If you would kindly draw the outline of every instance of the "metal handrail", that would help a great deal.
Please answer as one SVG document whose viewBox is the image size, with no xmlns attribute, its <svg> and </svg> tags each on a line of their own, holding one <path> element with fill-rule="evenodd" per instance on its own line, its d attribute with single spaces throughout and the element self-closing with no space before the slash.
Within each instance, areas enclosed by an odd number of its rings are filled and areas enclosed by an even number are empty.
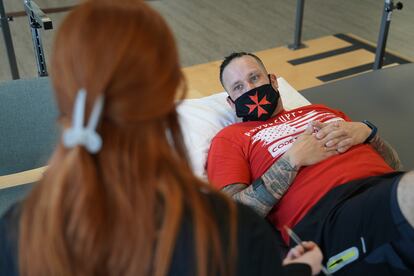
<svg viewBox="0 0 414 276">
<path fill-rule="evenodd" d="M 378 39 L 377 44 L 375 59 L 373 67 L 373 70 L 376 70 L 381 69 L 384 61 L 384 57 L 386 44 L 388 35 L 389 27 L 390 27 L 392 11 L 395 9 L 400 10 L 403 8 L 403 3 L 399 2 L 394 5 L 393 0 L 385 0 L 384 8 L 381 23 L 379 35 Z"/>
<path fill-rule="evenodd" d="M 393 9 L 401 10 L 403 7 L 403 3 L 399 2 L 394 5 L 393 0 L 385 0 L 384 9 L 380 29 L 379 35 L 377 43 L 375 59 L 373 67 L 373 71 L 381 68 L 383 64 L 386 44 L 388 35 L 389 28 L 391 21 L 391 17 Z M 297 0 L 296 15 L 295 23 L 294 42 L 287 47 L 292 50 L 296 50 L 307 46 L 301 43 L 301 39 L 303 23 L 304 5 L 304 0 Z"/>
<path fill-rule="evenodd" d="M 13 43 L 10 31 L 9 23 L 12 19 L 12 17 L 7 17 L 5 13 L 5 9 L 4 7 L 3 0 L 0 0 L 0 27 L 2 30 L 3 35 L 7 53 L 12 79 L 18 79 L 20 78 L 18 68 L 17 66 L 16 55 L 15 55 Z"/>
<path fill-rule="evenodd" d="M 33 44 L 35 55 L 38 72 L 39 77 L 46 76 L 48 75 L 46 62 L 45 58 L 45 54 L 43 48 L 41 36 L 40 29 L 48 30 L 53 28 L 52 20 L 40 9 L 36 3 L 30 0 L 24 0 L 24 7 L 26 12 L 28 16 L 29 23 L 31 30 Z"/>
<path fill-rule="evenodd" d="M 302 30 L 303 23 L 304 5 L 304 0 L 297 0 L 295 25 L 294 42 L 288 46 L 289 49 L 294 50 L 300 49 L 306 47 L 306 45 L 301 42 Z"/>
</svg>

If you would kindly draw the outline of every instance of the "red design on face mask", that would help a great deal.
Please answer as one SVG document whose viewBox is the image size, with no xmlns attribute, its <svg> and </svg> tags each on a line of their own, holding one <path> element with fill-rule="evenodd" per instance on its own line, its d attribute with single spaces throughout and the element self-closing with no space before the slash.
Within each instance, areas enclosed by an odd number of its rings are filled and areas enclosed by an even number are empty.
<svg viewBox="0 0 414 276">
<path fill-rule="evenodd" d="M 258 111 L 258 118 L 263 114 L 267 114 L 268 112 L 260 106 L 271 104 L 267 99 L 265 95 L 261 100 L 260 99 L 260 103 L 258 100 L 257 91 L 256 94 L 253 96 L 249 96 L 250 98 L 254 103 L 255 104 L 246 104 L 246 108 L 247 106 L 249 109 L 249 114 L 251 114 L 257 107 Z"/>
</svg>

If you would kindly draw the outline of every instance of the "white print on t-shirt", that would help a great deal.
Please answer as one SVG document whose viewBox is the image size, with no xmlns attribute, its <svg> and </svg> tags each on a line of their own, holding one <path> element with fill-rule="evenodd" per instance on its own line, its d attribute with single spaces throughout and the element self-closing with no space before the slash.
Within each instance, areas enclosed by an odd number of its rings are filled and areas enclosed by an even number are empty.
<svg viewBox="0 0 414 276">
<path fill-rule="evenodd" d="M 276 158 L 286 152 L 296 140 L 299 135 L 307 128 L 309 122 L 313 121 L 328 122 L 340 120 L 344 120 L 340 117 L 339 117 L 333 113 L 326 111 L 316 111 L 314 110 L 300 116 L 298 113 L 293 115 L 294 112 L 283 115 L 279 117 L 272 123 L 264 124 L 254 129 L 259 130 L 252 138 L 252 143 L 261 142 L 264 147 L 269 145 L 268 150 L 272 157 Z M 251 130 L 249 134 L 251 135 Z"/>
<path fill-rule="evenodd" d="M 264 124 L 254 128 L 243 134 L 250 137 L 252 135 L 258 131 L 264 128 L 270 127 L 287 121 L 291 119 L 295 118 L 304 112 L 305 111 L 300 110 L 298 111 L 297 111 L 286 114 L 281 115 L 274 119 L 274 121 L 269 123 Z"/>
</svg>

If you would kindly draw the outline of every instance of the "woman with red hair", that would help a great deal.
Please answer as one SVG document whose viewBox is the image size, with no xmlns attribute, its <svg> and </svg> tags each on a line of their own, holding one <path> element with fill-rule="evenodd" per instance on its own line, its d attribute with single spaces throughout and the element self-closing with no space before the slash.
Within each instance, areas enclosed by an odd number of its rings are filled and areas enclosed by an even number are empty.
<svg viewBox="0 0 414 276">
<path fill-rule="evenodd" d="M 185 96 L 186 89 L 173 36 L 162 17 L 141 0 L 102 0 L 84 2 L 72 11 L 63 22 L 56 36 L 51 65 L 51 77 L 60 114 L 59 121 L 63 130 L 62 140 L 56 147 L 48 169 L 43 178 L 23 202 L 15 204 L 0 220 L 0 275 L 246 275 L 278 275 L 292 269 L 307 274 L 319 272 L 322 255 L 313 243 L 303 244 L 310 250 L 305 254 L 298 248 L 285 259 L 286 266 L 282 268 L 274 235 L 269 226 L 246 207 L 236 204 L 195 177 L 188 164 L 174 103 Z"/>
</svg>

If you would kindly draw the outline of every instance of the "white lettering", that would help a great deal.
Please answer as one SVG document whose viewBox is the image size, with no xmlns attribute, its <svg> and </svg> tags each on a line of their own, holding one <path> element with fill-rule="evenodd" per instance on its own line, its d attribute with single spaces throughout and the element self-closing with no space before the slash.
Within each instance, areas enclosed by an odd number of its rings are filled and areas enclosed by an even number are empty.
<svg viewBox="0 0 414 276">
<path fill-rule="evenodd" d="M 294 137 L 288 137 L 284 139 L 273 144 L 269 147 L 268 148 L 269 153 L 271 154 L 273 158 L 276 158 L 280 156 L 286 152 L 291 146 L 295 141 L 297 139 Z"/>
</svg>

